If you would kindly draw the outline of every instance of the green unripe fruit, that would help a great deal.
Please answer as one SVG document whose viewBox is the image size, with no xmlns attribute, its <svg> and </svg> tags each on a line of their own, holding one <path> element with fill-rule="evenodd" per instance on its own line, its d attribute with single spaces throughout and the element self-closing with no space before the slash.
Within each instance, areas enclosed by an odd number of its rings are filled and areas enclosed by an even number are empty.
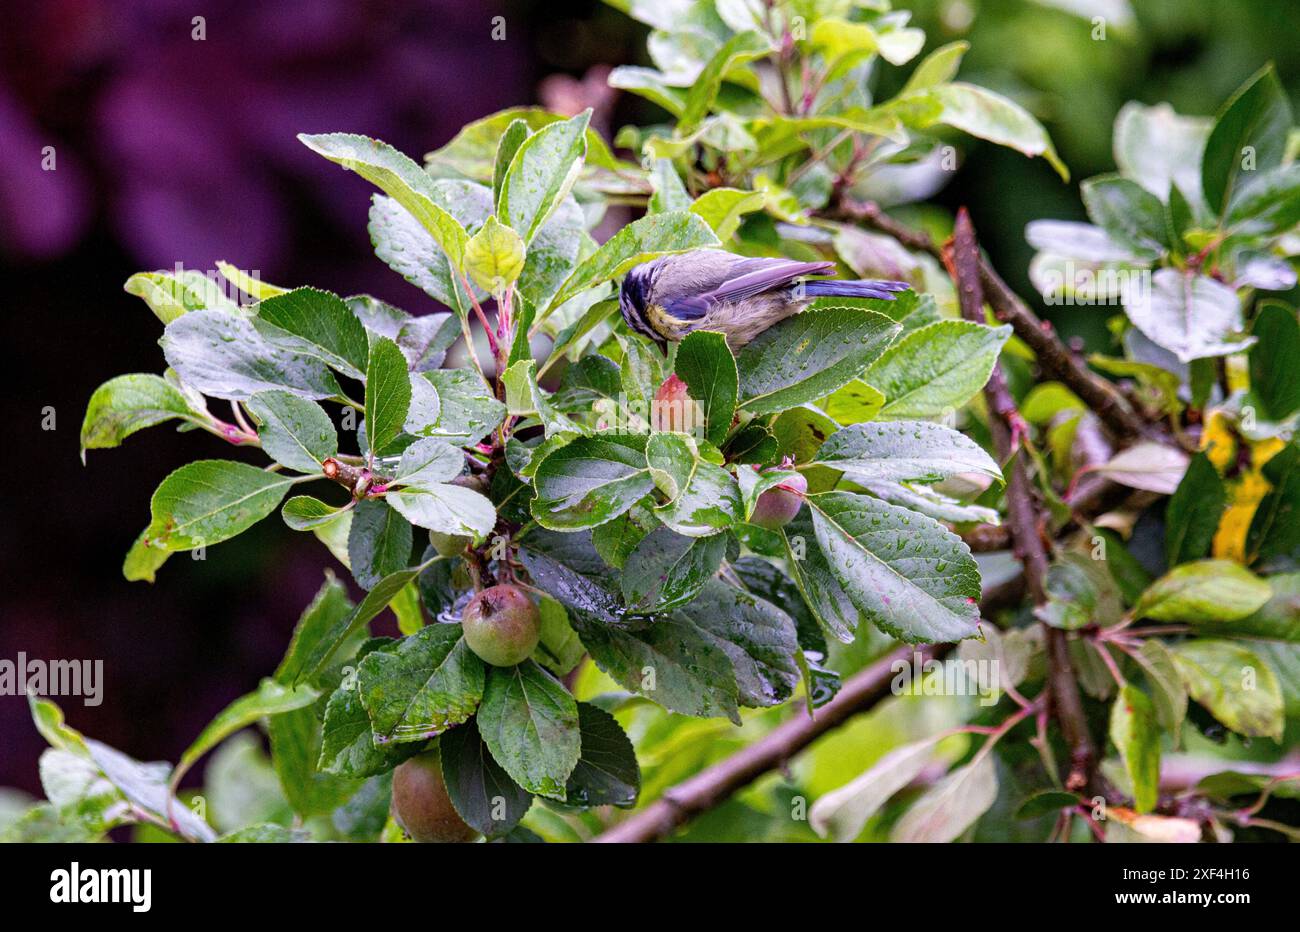
<svg viewBox="0 0 1300 932">
<path fill-rule="evenodd" d="M 393 771 L 392 792 L 392 814 L 396 822 L 414 841 L 422 843 L 460 843 L 474 841 L 479 834 L 461 819 L 450 800 L 441 772 L 439 754 L 434 750 L 417 756 L 401 764 Z"/>
<path fill-rule="evenodd" d="M 523 590 L 516 586 L 507 584 L 494 586 L 481 591 L 470 600 L 463 612 L 462 623 L 465 641 L 474 653 L 489 664 L 502 667 L 512 666 L 527 660 L 536 648 L 540 637 L 540 615 L 536 606 Z"/>
<path fill-rule="evenodd" d="M 774 531 L 786 525 L 796 516 L 802 505 L 808 486 L 806 479 L 800 474 L 796 474 L 780 484 L 762 493 L 758 498 L 750 521 L 754 524 Z"/>
<path fill-rule="evenodd" d="M 439 556 L 446 557 L 453 557 L 462 554 L 471 541 L 465 536 L 447 534 L 431 530 L 428 535 L 431 545 Z"/>
</svg>

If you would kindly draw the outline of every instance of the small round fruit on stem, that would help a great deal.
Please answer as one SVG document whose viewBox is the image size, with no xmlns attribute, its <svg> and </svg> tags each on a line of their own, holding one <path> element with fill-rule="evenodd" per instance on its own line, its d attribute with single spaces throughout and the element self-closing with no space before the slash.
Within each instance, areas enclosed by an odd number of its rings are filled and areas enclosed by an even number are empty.
<svg viewBox="0 0 1300 932">
<path fill-rule="evenodd" d="M 654 396 L 650 420 L 652 429 L 662 431 L 689 432 L 694 425 L 692 415 L 692 400 L 689 394 L 687 384 L 675 374 L 671 374 L 661 385 Z"/>
<path fill-rule="evenodd" d="M 399 765 L 393 772 L 392 793 L 392 814 L 396 822 L 414 841 L 422 843 L 450 843 L 475 841 L 479 833 L 464 822 L 455 809 L 450 799 L 442 776 L 438 751 L 434 749 L 421 754 Z"/>
<path fill-rule="evenodd" d="M 806 479 L 797 473 L 780 484 L 762 493 L 756 501 L 751 523 L 772 530 L 785 526 L 796 516 L 802 505 L 808 486 Z"/>
<path fill-rule="evenodd" d="M 463 611 L 462 622 L 465 641 L 474 653 L 487 663 L 496 666 L 513 666 L 526 660 L 536 648 L 540 637 L 540 615 L 536 606 L 522 588 L 507 583 L 484 589 L 472 598 Z"/>
</svg>

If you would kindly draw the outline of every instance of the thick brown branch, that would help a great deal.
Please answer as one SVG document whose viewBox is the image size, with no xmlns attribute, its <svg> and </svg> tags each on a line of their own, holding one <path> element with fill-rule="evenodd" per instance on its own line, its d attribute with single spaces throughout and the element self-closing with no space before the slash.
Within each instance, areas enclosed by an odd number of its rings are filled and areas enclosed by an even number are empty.
<svg viewBox="0 0 1300 932">
<path fill-rule="evenodd" d="M 760 776 L 783 765 L 819 737 L 859 713 L 870 709 L 889 694 L 896 662 L 912 663 L 918 653 L 922 663 L 943 654 L 950 645 L 900 647 L 848 680 L 838 694 L 812 717 L 800 714 L 778 726 L 760 740 L 666 791 L 662 797 L 594 839 L 598 842 L 649 842 L 663 838 L 693 817 L 717 805 Z"/>
<path fill-rule="evenodd" d="M 1007 285 L 985 258 L 977 257 L 980 285 L 989 304 L 998 320 L 1010 324 L 1017 336 L 1033 350 L 1043 370 L 1053 378 L 1067 385 L 1121 438 L 1130 438 L 1151 433 L 1149 426 L 1133 409 L 1115 386 L 1088 370 L 1084 362 L 1071 352 L 1049 324 L 1039 318 Z M 927 234 L 912 229 L 888 216 L 875 203 L 843 199 L 834 213 L 839 217 L 868 225 L 889 235 L 910 249 L 926 252 L 942 261 L 944 252 Z"/>
<path fill-rule="evenodd" d="M 1024 567 L 1026 588 L 1036 606 L 1046 604 L 1045 580 L 1050 560 L 1040 532 L 1047 520 L 1040 512 L 1023 457 L 1017 454 L 1017 440 L 1023 424 L 998 363 L 984 389 L 990 414 L 989 427 L 998 458 L 1008 464 L 1006 495 L 1009 528 L 1014 550 Z M 1096 754 L 1069 654 L 1064 631 L 1044 624 L 1050 686 L 1054 710 L 1071 753 L 1071 767 L 1065 783 L 1072 790 L 1083 790 L 1092 780 Z M 984 296 L 979 249 L 968 213 L 963 209 L 958 213 L 952 242 L 942 254 L 955 283 L 963 317 L 979 322 L 984 319 Z"/>
</svg>

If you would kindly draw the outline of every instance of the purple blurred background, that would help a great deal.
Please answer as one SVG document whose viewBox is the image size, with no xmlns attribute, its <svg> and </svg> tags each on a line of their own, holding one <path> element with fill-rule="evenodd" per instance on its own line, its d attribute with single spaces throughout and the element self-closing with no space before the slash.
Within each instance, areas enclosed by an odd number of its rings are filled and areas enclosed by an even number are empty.
<svg viewBox="0 0 1300 932">
<path fill-rule="evenodd" d="M 211 716 L 274 669 L 298 614 L 333 561 L 311 536 L 296 535 L 272 518 L 235 541 L 211 548 L 204 563 L 178 553 L 151 585 L 123 581 L 120 559 L 148 518 L 150 493 L 168 471 L 192 459 L 241 455 L 210 436 L 159 427 L 133 436 L 118 450 L 92 451 L 84 469 L 78 459 L 78 433 L 86 401 L 97 385 L 122 372 L 161 372 L 160 323 L 122 284 L 133 271 L 176 266 L 208 271 L 221 258 L 286 285 L 311 283 L 347 294 L 367 291 L 420 314 L 434 305 L 373 257 L 365 230 L 370 187 L 301 147 L 296 132 L 354 131 L 382 138 L 415 157 L 449 140 L 463 124 L 502 108 L 574 93 L 561 76 L 538 90 L 547 75 L 583 75 L 591 64 L 634 59 L 640 36 L 631 21 L 596 2 L 503 3 L 498 0 L 241 0 L 199 4 L 174 0 L 43 0 L 0 3 L 0 263 L 7 313 L 3 423 L 14 427 L 7 448 L 9 487 L 0 521 L 0 658 L 103 659 L 105 699 L 97 708 L 63 699 L 70 724 L 141 759 L 175 759 Z M 24 697 L 0 696 L 0 783 L 39 793 L 36 762 L 44 743 L 30 723 Z M 505 16 L 506 41 L 491 39 L 495 16 Z M 41 429 L 46 407 L 54 409 L 55 431 Z M 203 15 L 205 39 L 195 40 L 195 15 Z"/>
</svg>

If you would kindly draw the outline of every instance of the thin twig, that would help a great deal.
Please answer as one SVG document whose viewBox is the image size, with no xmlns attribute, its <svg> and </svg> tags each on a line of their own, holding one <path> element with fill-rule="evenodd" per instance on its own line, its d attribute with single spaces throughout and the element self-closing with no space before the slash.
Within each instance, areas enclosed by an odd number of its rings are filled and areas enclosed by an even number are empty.
<svg viewBox="0 0 1300 932">
<path fill-rule="evenodd" d="M 719 804 L 763 774 L 780 767 L 822 735 L 859 713 L 870 709 L 890 693 L 890 684 L 895 674 L 895 664 L 914 662 L 913 654 L 920 654 L 923 662 L 940 657 L 949 645 L 900 647 L 848 680 L 834 699 L 816 711 L 815 717 L 800 714 L 778 726 L 761 739 L 668 790 L 656 801 L 595 838 L 597 842 L 649 842 L 664 838 L 693 817 Z"/>
<path fill-rule="evenodd" d="M 989 427 L 997 457 L 1008 464 L 1006 482 L 1007 522 L 1015 552 L 1024 567 L 1027 589 L 1036 607 L 1047 603 L 1045 581 L 1050 560 L 1039 529 L 1046 524 L 1036 502 L 1024 458 L 1015 452 L 1017 436 L 1024 426 L 998 363 L 984 389 L 990 413 Z M 1092 782 L 1096 755 L 1063 630 L 1043 624 L 1054 712 L 1071 751 L 1071 768 L 1065 783 L 1067 789 L 1080 791 Z M 941 254 L 954 280 L 963 317 L 982 323 L 984 316 L 984 296 L 979 249 L 968 213 L 963 209 L 958 213 L 952 242 Z"/>
</svg>

